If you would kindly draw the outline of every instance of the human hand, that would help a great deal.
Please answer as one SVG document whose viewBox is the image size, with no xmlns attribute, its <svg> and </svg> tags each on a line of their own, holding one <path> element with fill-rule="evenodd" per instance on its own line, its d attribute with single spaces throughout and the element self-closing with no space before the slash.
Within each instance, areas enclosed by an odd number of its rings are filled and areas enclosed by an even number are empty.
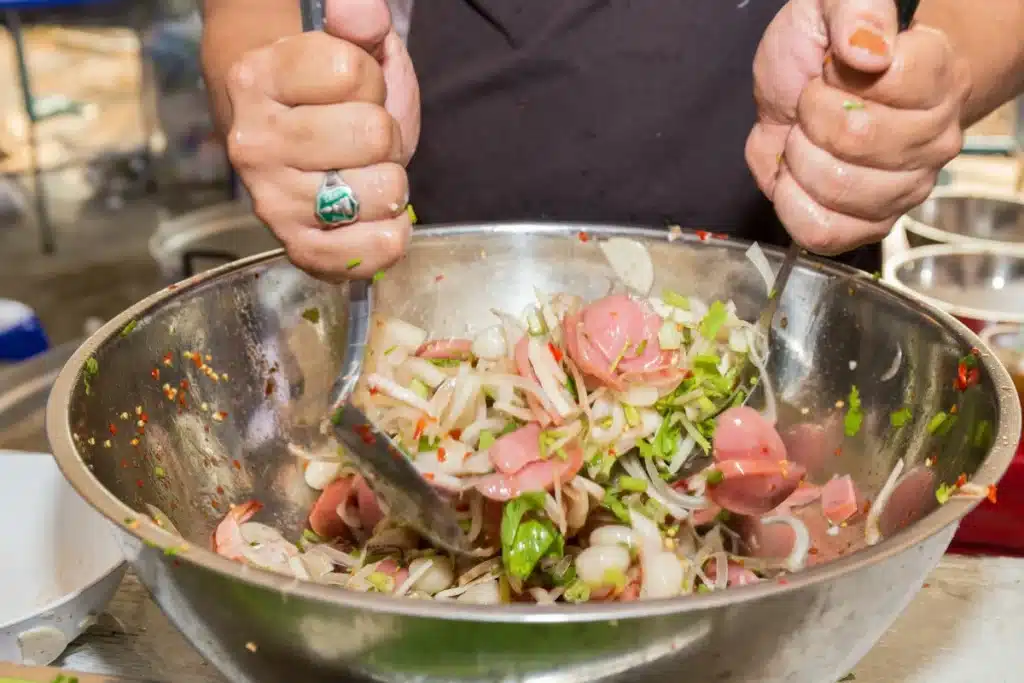
<svg viewBox="0 0 1024 683">
<path fill-rule="evenodd" d="M 961 152 L 963 133 L 959 115 L 971 89 L 968 66 L 956 57 L 946 36 L 936 29 L 917 24 L 900 34 L 894 0 L 790 0 L 770 24 L 755 55 L 754 72 L 758 119 L 746 144 L 746 159 L 759 186 L 774 203 L 777 214 L 794 240 L 812 252 L 831 255 L 883 239 L 901 214 L 928 198 L 942 167 Z"/>
<path fill-rule="evenodd" d="M 393 27 L 386 0 L 326 0 L 326 30 L 293 36 L 244 55 L 232 69 L 227 86 L 234 119 L 228 137 L 228 155 L 253 199 L 255 213 L 274 231 L 293 263 L 314 276 L 331 281 L 370 276 L 401 258 L 411 232 L 411 219 L 407 212 L 408 186 L 405 168 L 418 142 L 420 123 L 419 87 L 409 55 Z M 345 183 L 350 186 L 360 204 L 357 222 L 330 230 L 316 217 L 316 196 L 326 171 L 339 170 Z"/>
</svg>

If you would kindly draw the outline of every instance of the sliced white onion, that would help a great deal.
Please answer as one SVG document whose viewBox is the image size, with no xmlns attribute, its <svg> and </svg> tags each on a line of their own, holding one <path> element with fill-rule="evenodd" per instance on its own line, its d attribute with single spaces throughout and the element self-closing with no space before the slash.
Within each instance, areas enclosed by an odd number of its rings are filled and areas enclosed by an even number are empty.
<svg viewBox="0 0 1024 683">
<path fill-rule="evenodd" d="M 603 487 L 589 479 L 577 475 L 572 481 L 572 484 L 577 488 L 584 491 L 590 496 L 601 501 L 605 495 L 605 491 Z"/>
<path fill-rule="evenodd" d="M 622 525 L 606 525 L 595 529 L 590 533 L 589 540 L 591 546 L 622 546 L 632 550 L 638 549 L 638 541 L 635 532 L 629 527 Z"/>
<path fill-rule="evenodd" d="M 554 604 L 555 600 L 547 590 L 539 587 L 534 587 L 527 590 L 531 597 L 533 597 L 537 604 L 544 605 Z"/>
<path fill-rule="evenodd" d="M 322 491 L 338 477 L 342 467 L 341 462 L 334 462 L 315 460 L 307 462 L 304 473 L 304 480 L 309 487 L 315 490 Z"/>
<path fill-rule="evenodd" d="M 765 366 L 764 360 L 756 353 L 751 352 L 748 356 L 751 362 L 759 372 L 761 388 L 764 395 L 765 407 L 762 414 L 767 421 L 773 425 L 777 423 L 777 408 L 774 388 Z"/>
<path fill-rule="evenodd" d="M 622 403 L 639 408 L 652 406 L 659 400 L 660 396 L 659 392 L 655 387 L 640 385 L 633 385 L 624 392 L 619 393 L 618 398 Z"/>
<path fill-rule="evenodd" d="M 890 366 L 886 371 L 879 379 L 880 382 L 885 382 L 895 377 L 900 367 L 902 359 L 902 351 L 901 346 L 897 341 L 897 351 L 895 357 L 894 357 Z"/>
<path fill-rule="evenodd" d="M 684 569 L 682 562 L 674 553 L 661 551 L 644 558 L 643 563 L 643 576 L 640 595 L 640 599 L 666 599 L 681 595 L 683 591 Z"/>
<path fill-rule="evenodd" d="M 417 350 L 427 339 L 427 331 L 397 318 L 386 318 L 380 332 L 384 341 L 384 348 L 389 348 L 393 346 L 398 346 L 411 351 Z"/>
<path fill-rule="evenodd" d="M 871 505 L 867 516 L 865 528 L 865 539 L 868 546 L 875 545 L 880 541 L 882 536 L 879 524 L 881 515 L 898 482 L 904 468 L 904 460 L 902 456 L 897 462 L 880 492 Z"/>
<path fill-rule="evenodd" d="M 683 505 L 672 499 L 679 494 L 670 497 L 664 493 L 670 490 L 666 483 L 658 476 L 654 481 L 646 470 L 648 463 L 647 458 L 641 458 L 646 462 L 642 466 L 636 456 L 630 455 L 619 460 L 629 476 L 647 482 L 647 495 L 662 505 L 673 518 L 683 521 L 689 517 L 689 512 Z"/>
<path fill-rule="evenodd" d="M 447 433 L 455 426 L 457 422 L 468 410 L 475 400 L 480 389 L 479 381 L 468 363 L 461 364 L 455 380 L 455 392 L 452 398 L 446 415 L 440 427 L 441 433 Z"/>
<path fill-rule="evenodd" d="M 418 558 L 410 563 L 410 590 L 422 591 L 433 595 L 450 587 L 454 581 L 454 572 L 451 560 L 442 556 L 434 556 L 429 558 Z"/>
<path fill-rule="evenodd" d="M 484 605 L 493 605 L 501 603 L 501 598 L 499 584 L 498 580 L 494 579 L 486 582 L 467 587 L 456 599 L 459 602 Z"/>
<path fill-rule="evenodd" d="M 625 574 L 629 567 L 631 560 L 629 550 L 622 546 L 603 546 L 592 546 L 582 551 L 574 560 L 577 576 L 589 586 L 595 588 L 604 586 L 609 572 Z"/>
<path fill-rule="evenodd" d="M 372 374 L 367 377 L 367 384 L 371 389 L 375 389 L 388 396 L 418 409 L 436 419 L 437 415 L 428 403 L 413 391 L 401 386 L 389 379 L 379 374 Z"/>
<path fill-rule="evenodd" d="M 432 389 L 436 389 L 440 385 L 449 377 L 441 368 L 425 359 L 417 357 L 409 357 L 405 363 L 405 366 L 414 377 L 422 382 Z"/>
<path fill-rule="evenodd" d="M 645 245 L 633 239 L 618 237 L 614 237 L 600 242 L 599 246 L 616 275 L 627 287 L 644 296 L 649 295 L 654 283 L 654 266 L 649 252 Z"/>
<path fill-rule="evenodd" d="M 315 552 L 323 554 L 327 558 L 336 565 L 349 569 L 353 569 L 362 566 L 362 558 L 342 551 L 328 544 L 319 544 L 308 550 L 307 554 Z"/>
<path fill-rule="evenodd" d="M 792 573 L 801 570 L 805 567 L 811 543 L 809 532 L 804 522 L 793 516 L 794 515 L 782 515 L 766 516 L 761 519 L 762 524 L 788 524 L 794 533 L 794 543 L 790 552 L 785 561 L 785 568 Z"/>
<path fill-rule="evenodd" d="M 541 388 L 548 397 L 560 416 L 568 416 L 574 412 L 574 406 L 569 405 L 572 400 L 564 386 L 567 377 L 552 355 L 546 343 L 535 337 L 531 337 L 528 342 L 528 357 Z"/>
<path fill-rule="evenodd" d="M 680 442 L 666 470 L 671 474 L 676 474 L 689 460 L 694 451 L 696 443 L 692 437 L 688 436 Z"/>
<path fill-rule="evenodd" d="M 759 245 L 755 241 L 748 249 L 745 254 L 747 258 L 754 265 L 765 284 L 767 295 L 771 297 L 776 277 L 767 259 Z"/>
<path fill-rule="evenodd" d="M 607 396 L 602 396 L 592 407 L 593 422 L 590 426 L 590 440 L 598 444 L 604 445 L 612 442 L 621 436 L 626 425 L 624 410 L 619 402 Z M 610 417 L 612 422 L 607 426 L 601 426 L 601 423 Z"/>
<path fill-rule="evenodd" d="M 496 325 L 487 328 L 475 336 L 473 340 L 471 349 L 473 354 L 478 357 L 489 360 L 495 360 L 507 356 L 509 352 L 509 343 L 506 339 L 505 328 L 501 325 Z"/>
</svg>

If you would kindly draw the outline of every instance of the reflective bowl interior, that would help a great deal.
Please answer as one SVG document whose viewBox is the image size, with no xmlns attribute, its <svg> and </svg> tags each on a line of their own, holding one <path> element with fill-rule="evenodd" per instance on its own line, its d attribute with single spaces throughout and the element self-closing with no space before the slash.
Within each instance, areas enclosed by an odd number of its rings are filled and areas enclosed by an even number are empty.
<svg viewBox="0 0 1024 683">
<path fill-rule="evenodd" d="M 1010 251 L 990 248 L 961 247 L 950 245 L 936 248 L 930 247 L 910 251 L 900 258 L 892 273 L 894 279 L 917 294 L 927 297 L 954 314 L 998 322 L 1024 316 L 1024 251 Z"/>
<path fill-rule="evenodd" d="M 1004 243 L 1024 243 L 1024 202 L 1008 198 L 974 196 L 969 194 L 958 195 L 941 191 L 907 213 L 909 220 L 905 222 L 908 243 L 912 248 L 940 242 L 956 242 L 965 237 Z"/>
<path fill-rule="evenodd" d="M 307 448 L 332 447 L 320 431 L 328 391 L 341 359 L 346 307 L 345 289 L 308 278 L 278 254 L 254 258 L 184 283 L 139 305 L 90 341 L 91 359 L 84 357 L 67 410 L 75 447 L 100 485 L 129 507 L 145 513 L 147 503 L 163 510 L 194 547 L 209 547 L 210 532 L 232 504 L 255 497 L 266 505 L 264 520 L 298 535 L 315 494 L 304 484 L 301 460 L 289 454 L 288 443 Z M 935 508 L 934 484 L 974 472 L 990 452 L 994 436 L 1013 427 L 997 384 L 1010 382 L 986 352 L 980 384 L 963 394 L 952 387 L 959 359 L 978 341 L 951 319 L 934 314 L 867 275 L 807 259 L 798 265 L 784 297 L 771 355 L 770 374 L 781 402 L 780 425 L 789 446 L 815 458 L 812 476 L 821 481 L 837 473 L 850 473 L 870 498 L 878 492 L 899 457 L 926 476 L 912 511 L 883 521 L 883 531 L 893 532 Z M 628 235 L 647 241 L 656 268 L 656 293 L 666 288 L 708 299 L 732 298 L 743 317 L 754 318 L 766 301 L 765 285 L 744 255 L 746 244 L 686 235 L 671 242 L 663 232 L 589 226 L 506 225 L 420 230 L 407 257 L 374 286 L 376 311 L 426 327 L 433 336 L 465 335 L 493 324 L 492 307 L 518 313 L 534 300 L 535 292 L 571 292 L 592 300 L 606 294 L 616 282 L 595 241 L 603 236 Z M 844 404 L 854 385 L 859 389 L 864 411 L 863 428 L 854 436 L 843 435 Z M 931 435 L 925 427 L 935 414 L 955 407 L 959 416 L 949 433 Z M 903 428 L 893 428 L 889 416 L 907 405 L 914 417 Z M 766 249 L 769 260 L 777 267 L 782 253 Z M 582 226 L 591 239 L 577 238 Z"/>
</svg>

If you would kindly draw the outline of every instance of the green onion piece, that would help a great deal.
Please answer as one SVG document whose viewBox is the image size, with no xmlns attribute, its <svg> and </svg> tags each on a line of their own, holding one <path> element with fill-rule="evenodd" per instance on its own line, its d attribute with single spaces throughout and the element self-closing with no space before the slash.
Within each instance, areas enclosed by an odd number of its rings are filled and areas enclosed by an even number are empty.
<svg viewBox="0 0 1024 683">
<path fill-rule="evenodd" d="M 375 571 L 367 577 L 367 581 L 380 593 L 391 593 L 394 589 L 394 579 L 390 576 L 384 573 Z"/>
<path fill-rule="evenodd" d="M 477 450 L 485 450 L 491 447 L 495 443 L 496 439 L 493 433 L 488 430 L 482 430 L 479 436 Z"/>
<path fill-rule="evenodd" d="M 120 335 L 121 337 L 125 337 L 132 333 L 136 328 L 138 324 L 137 320 L 132 320 L 121 330 Z"/>
<path fill-rule="evenodd" d="M 567 602 L 576 603 L 581 603 L 589 601 L 591 593 L 590 587 L 580 579 L 576 579 L 568 586 L 563 594 L 563 596 Z"/>
<path fill-rule="evenodd" d="M 903 427 L 912 417 L 912 413 L 909 407 L 905 406 L 899 410 L 894 412 L 890 416 L 890 421 L 893 427 Z"/>
<path fill-rule="evenodd" d="M 302 317 L 311 323 L 315 324 L 319 323 L 320 319 L 320 312 L 318 308 L 308 308 L 302 312 Z"/>
<path fill-rule="evenodd" d="M 385 271 L 378 271 L 373 274 L 372 281 L 375 284 L 385 277 Z"/>
<path fill-rule="evenodd" d="M 90 357 L 85 361 L 84 368 L 85 373 L 90 376 L 94 376 L 98 374 L 99 370 L 99 365 L 98 360 L 94 357 Z"/>
<path fill-rule="evenodd" d="M 628 476 L 621 476 L 617 481 L 620 488 L 625 491 L 634 492 L 644 492 L 647 490 L 648 484 L 645 480 Z"/>
<path fill-rule="evenodd" d="M 424 382 L 418 379 L 413 379 L 410 384 L 410 389 L 418 396 L 423 399 L 429 398 L 430 393 L 430 389 Z"/>
<path fill-rule="evenodd" d="M 635 427 L 640 424 L 640 416 L 636 408 L 629 404 L 622 404 L 624 415 L 628 426 Z"/>
<path fill-rule="evenodd" d="M 939 504 L 943 504 L 947 503 L 955 491 L 955 487 L 944 483 L 938 487 L 935 495 Z"/>
<path fill-rule="evenodd" d="M 724 474 L 721 470 L 715 469 L 710 469 L 705 476 L 706 483 L 713 486 L 719 484 L 725 479 Z"/>
<path fill-rule="evenodd" d="M 362 264 L 363 260 L 360 258 L 354 258 L 349 260 L 346 264 L 346 270 L 352 270 L 358 267 Z"/>
<path fill-rule="evenodd" d="M 861 428 L 863 421 L 863 415 L 860 397 L 856 385 L 851 387 L 847 402 L 848 404 L 847 412 L 844 419 L 844 431 L 847 437 L 855 437 Z"/>
<path fill-rule="evenodd" d="M 865 105 L 861 102 L 852 100 L 845 100 L 842 105 L 843 109 L 847 111 L 857 110 L 864 109 Z"/>
<path fill-rule="evenodd" d="M 926 428 L 929 434 L 937 434 L 942 429 L 951 416 L 944 411 L 941 411 L 931 418 Z"/>
<path fill-rule="evenodd" d="M 605 495 L 602 501 L 602 506 L 609 510 L 621 521 L 627 524 L 631 523 L 631 516 L 629 510 L 623 502 L 618 499 L 614 492 L 610 490 L 606 490 Z"/>
<path fill-rule="evenodd" d="M 623 571 L 616 569 L 608 569 L 604 574 L 602 578 L 602 584 L 608 586 L 614 586 L 617 591 L 624 589 L 628 580 L 625 573 Z"/>
<path fill-rule="evenodd" d="M 710 340 L 716 338 L 720 329 L 727 319 L 728 313 L 724 303 L 720 301 L 714 301 L 710 307 L 708 312 L 700 323 L 700 332 L 705 338 Z"/>
<path fill-rule="evenodd" d="M 711 593 L 712 591 L 710 587 L 702 583 L 702 584 L 698 585 L 696 589 L 696 593 L 702 594 Z"/>
<path fill-rule="evenodd" d="M 688 297 L 679 294 L 671 290 L 663 290 L 662 299 L 664 303 L 672 307 L 687 311 L 690 310 L 690 303 Z"/>
<path fill-rule="evenodd" d="M 162 478 L 166 477 L 166 472 L 164 468 L 160 466 L 156 466 L 153 471 L 155 476 L 158 478 Z"/>
</svg>

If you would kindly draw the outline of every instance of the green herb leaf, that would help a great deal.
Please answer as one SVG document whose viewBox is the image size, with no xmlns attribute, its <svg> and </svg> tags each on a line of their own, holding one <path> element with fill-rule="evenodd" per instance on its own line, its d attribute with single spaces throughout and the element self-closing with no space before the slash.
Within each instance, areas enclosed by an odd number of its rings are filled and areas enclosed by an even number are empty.
<svg viewBox="0 0 1024 683">
<path fill-rule="evenodd" d="M 864 109 L 865 105 L 861 102 L 852 100 L 845 100 L 842 105 L 844 110 L 848 111 Z"/>
<path fill-rule="evenodd" d="M 690 310 L 690 303 L 688 298 L 673 291 L 667 289 L 663 291 L 662 299 L 666 305 L 684 310 Z"/>
<path fill-rule="evenodd" d="M 501 529 L 502 553 L 504 565 L 509 574 L 522 580 L 528 578 L 540 560 L 548 556 L 562 557 L 564 550 L 564 540 L 550 520 L 534 518 L 523 520 L 529 512 L 543 510 L 545 497 L 544 493 L 527 493 L 507 503 L 504 508 Z"/>
<path fill-rule="evenodd" d="M 308 308 L 302 312 L 302 317 L 311 323 L 315 324 L 319 323 L 320 319 L 320 310 L 317 308 Z"/>
<path fill-rule="evenodd" d="M 947 503 L 956 489 L 955 487 L 944 483 L 937 488 L 936 493 L 936 498 L 940 505 Z"/>
<path fill-rule="evenodd" d="M 349 260 L 346 264 L 346 270 L 352 270 L 358 267 L 362 264 L 363 260 L 360 258 L 354 258 Z"/>
<path fill-rule="evenodd" d="M 372 279 L 372 283 L 376 283 L 383 279 L 385 275 L 385 271 L 378 271 L 373 275 Z"/>
<path fill-rule="evenodd" d="M 132 333 L 136 328 L 138 324 L 137 320 L 132 320 L 121 330 L 120 335 L 121 337 L 125 337 Z"/>
<path fill-rule="evenodd" d="M 716 338 L 720 329 L 727 319 L 728 313 L 724 303 L 720 301 L 716 301 L 711 304 L 708 312 L 700 323 L 700 332 L 705 338 L 710 340 Z"/>
<path fill-rule="evenodd" d="M 893 427 L 901 427 L 903 426 L 912 419 L 912 413 L 909 407 L 905 406 L 899 410 L 894 412 L 890 415 L 890 422 Z"/>
<path fill-rule="evenodd" d="M 503 509 L 501 528 L 501 541 L 503 546 L 508 546 L 513 543 L 516 530 L 526 513 L 535 510 L 542 510 L 544 506 L 545 496 L 542 492 L 530 492 L 522 495 L 506 503 Z"/>
<path fill-rule="evenodd" d="M 847 412 L 844 419 L 844 431 L 847 437 L 855 437 L 861 428 L 863 420 L 863 415 L 859 393 L 856 385 L 851 387 L 847 402 Z"/>
<path fill-rule="evenodd" d="M 99 371 L 99 365 L 98 360 L 94 357 L 89 357 L 85 362 L 84 367 L 84 371 L 86 375 L 91 376 L 96 376 Z"/>
</svg>

